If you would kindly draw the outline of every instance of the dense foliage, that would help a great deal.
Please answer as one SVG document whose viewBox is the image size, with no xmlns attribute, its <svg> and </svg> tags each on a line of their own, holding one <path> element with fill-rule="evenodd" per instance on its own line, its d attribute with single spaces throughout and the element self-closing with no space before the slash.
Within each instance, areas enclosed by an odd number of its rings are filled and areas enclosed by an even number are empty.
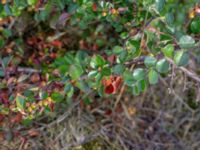
<svg viewBox="0 0 200 150">
<path fill-rule="evenodd" d="M 0 4 L 0 54 L 1 58 L 0 77 L 0 108 L 1 116 L 7 115 L 11 112 L 20 112 L 25 120 L 34 118 L 44 112 L 58 110 L 57 105 L 59 103 L 66 105 L 72 104 L 74 98 L 81 95 L 81 101 L 82 105 L 88 105 L 92 103 L 91 95 L 111 98 L 113 95 L 125 92 L 138 95 L 147 90 L 149 86 L 159 83 L 159 77 L 173 76 L 173 68 L 177 66 L 181 68 L 189 77 L 199 82 L 198 72 L 187 70 L 189 59 L 194 58 L 196 63 L 200 63 L 199 39 L 200 29 L 200 7 L 197 0 L 184 1 L 172 0 L 143 0 L 139 1 L 129 0 L 101 1 L 82 0 L 2 0 Z M 120 97 L 116 100 L 116 105 L 120 101 Z"/>
</svg>

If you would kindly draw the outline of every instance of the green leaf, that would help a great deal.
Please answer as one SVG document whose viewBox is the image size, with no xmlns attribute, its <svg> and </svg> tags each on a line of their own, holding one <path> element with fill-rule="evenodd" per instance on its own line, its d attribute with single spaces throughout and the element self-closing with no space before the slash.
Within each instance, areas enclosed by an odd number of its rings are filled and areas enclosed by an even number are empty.
<svg viewBox="0 0 200 150">
<path fill-rule="evenodd" d="M 45 91 L 40 91 L 39 95 L 41 99 L 47 99 L 48 97 L 48 93 Z M 33 94 L 34 96 L 34 91 Z"/>
<path fill-rule="evenodd" d="M 120 36 L 122 39 L 126 39 L 127 38 L 129 34 L 126 32 L 122 32 L 120 35 Z"/>
<path fill-rule="evenodd" d="M 123 75 L 124 83 L 127 85 L 132 86 L 132 85 L 134 81 L 133 75 L 130 71 L 130 69 L 129 71 L 128 69 L 124 71 Z"/>
<path fill-rule="evenodd" d="M 133 39 L 129 39 L 126 43 L 126 47 L 127 51 L 133 55 L 134 54 L 138 53 L 138 50 L 140 50 L 140 41 L 138 40 Z"/>
<path fill-rule="evenodd" d="M 103 76 L 110 76 L 111 74 L 111 68 L 107 67 L 104 67 L 101 72 Z"/>
<path fill-rule="evenodd" d="M 74 55 L 70 53 L 67 53 L 65 57 L 64 56 L 64 60 L 65 60 L 67 64 L 74 64 Z"/>
<path fill-rule="evenodd" d="M 166 59 L 162 59 L 158 61 L 156 65 L 156 68 L 158 72 L 163 73 L 167 73 L 170 67 L 169 64 Z"/>
<path fill-rule="evenodd" d="M 4 29 L 3 31 L 3 35 L 7 38 L 11 37 L 12 35 L 12 30 L 8 29 Z"/>
<path fill-rule="evenodd" d="M 88 64 L 89 59 L 88 61 L 89 57 L 88 54 L 84 51 L 78 51 L 76 54 L 76 58 L 75 59 L 78 63 L 82 65 L 87 65 L 85 64 L 89 65 Z"/>
<path fill-rule="evenodd" d="M 181 37 L 179 41 L 179 44 L 181 48 L 190 48 L 194 46 L 195 42 L 195 41 L 192 37 L 188 35 L 185 35 Z"/>
<path fill-rule="evenodd" d="M 4 5 L 0 3 L 0 14 L 2 12 L 4 8 L 3 6 Z"/>
<path fill-rule="evenodd" d="M 4 4 L 4 9 L 5 11 L 8 16 L 12 16 L 12 11 L 9 5 L 7 3 L 5 6 Z"/>
<path fill-rule="evenodd" d="M 135 85 L 132 87 L 132 91 L 133 95 L 137 96 L 141 93 L 140 92 L 137 85 Z"/>
<path fill-rule="evenodd" d="M 92 103 L 91 99 L 89 99 L 88 97 L 83 99 L 84 104 L 88 105 Z"/>
<path fill-rule="evenodd" d="M 190 29 L 192 33 L 196 34 L 200 34 L 200 18 L 198 17 L 193 20 L 192 21 L 190 25 Z"/>
<path fill-rule="evenodd" d="M 173 13 L 169 13 L 171 12 L 167 13 L 166 13 L 165 17 L 166 21 L 168 24 L 172 24 L 174 21 L 174 17 Z"/>
<path fill-rule="evenodd" d="M 95 77 L 98 73 L 98 71 L 96 70 L 92 70 L 94 71 L 90 71 L 88 74 L 88 77 L 92 77 L 91 78 Z"/>
<path fill-rule="evenodd" d="M 6 66 L 7 68 L 9 64 L 13 57 L 14 56 L 7 56 L 6 58 L 5 56 L 2 60 L 2 66 L 5 70 Z"/>
<path fill-rule="evenodd" d="M 99 67 L 103 67 L 105 64 L 105 60 L 103 59 L 104 58 L 99 55 L 96 55 L 92 57 L 90 64 L 91 67 L 95 69 L 96 68 L 97 69 Z"/>
<path fill-rule="evenodd" d="M 132 91 L 133 95 L 139 96 L 138 95 L 141 93 L 139 92 L 144 92 L 147 88 L 147 84 L 146 80 L 139 80 L 141 81 L 137 81 L 132 87 Z"/>
<path fill-rule="evenodd" d="M 89 93 L 90 89 L 90 88 L 87 83 L 83 80 L 79 80 L 76 84 L 77 87 L 82 91 L 86 93 Z"/>
<path fill-rule="evenodd" d="M 64 91 L 65 93 L 69 92 L 72 87 L 72 84 L 68 82 L 65 84 Z"/>
<path fill-rule="evenodd" d="M 113 54 L 114 54 L 118 55 L 124 51 L 124 49 L 120 46 L 115 46 L 113 49 Z"/>
<path fill-rule="evenodd" d="M 37 2 L 37 0 L 27 0 L 28 5 L 35 5 Z"/>
<path fill-rule="evenodd" d="M 166 0 L 155 0 L 155 3 L 157 11 L 160 12 L 164 9 L 165 1 Z"/>
<path fill-rule="evenodd" d="M 23 97 L 19 95 L 18 95 L 15 100 L 16 100 L 16 102 L 17 108 L 22 109 L 26 108 L 25 107 L 25 101 L 24 97 Z"/>
<path fill-rule="evenodd" d="M 1 37 L 0 39 L 0 48 L 2 48 L 4 46 L 5 42 Z"/>
<path fill-rule="evenodd" d="M 62 74 L 60 75 L 64 75 L 63 76 L 68 74 L 69 66 L 70 65 L 60 65 L 58 68 L 60 73 Z"/>
<path fill-rule="evenodd" d="M 32 119 L 28 118 L 26 118 L 22 120 L 22 124 L 25 126 L 27 126 L 31 125 L 32 121 Z"/>
<path fill-rule="evenodd" d="M 189 60 L 189 56 L 188 53 L 187 53 L 183 51 L 178 51 L 175 53 L 174 60 L 175 64 L 178 66 L 183 66 L 187 65 Z"/>
<path fill-rule="evenodd" d="M 145 73 L 144 69 L 140 68 L 138 68 L 134 70 L 133 74 L 133 78 L 138 81 L 139 80 L 141 80 L 145 78 Z"/>
<path fill-rule="evenodd" d="M 145 80 L 141 80 L 137 82 L 137 85 L 140 92 L 144 92 L 146 90 L 147 86 L 147 81 Z"/>
<path fill-rule="evenodd" d="M 14 1 L 14 5 L 18 7 L 19 7 L 20 3 L 20 0 L 12 0 Z"/>
<path fill-rule="evenodd" d="M 151 69 L 150 70 L 148 74 L 148 77 L 149 83 L 153 85 L 157 83 L 158 83 L 158 74 L 155 70 Z"/>
<path fill-rule="evenodd" d="M 73 80 L 77 80 L 83 73 L 83 70 L 81 66 L 77 65 L 71 65 L 69 70 L 69 74 Z"/>
<path fill-rule="evenodd" d="M 145 66 L 148 67 L 154 67 L 156 63 L 157 59 L 156 61 L 156 58 L 149 56 L 147 56 L 144 61 Z"/>
<path fill-rule="evenodd" d="M 120 75 L 124 72 L 125 68 L 125 66 L 121 64 L 117 64 L 119 65 L 115 65 L 113 68 L 113 72 L 118 75 Z"/>
<path fill-rule="evenodd" d="M 96 80 L 96 86 L 97 88 L 100 84 L 101 86 L 101 81 L 103 76 L 102 75 L 101 73 L 98 73 L 95 78 Z"/>
<path fill-rule="evenodd" d="M 122 51 L 119 55 L 119 59 L 121 63 L 125 62 L 127 58 L 128 53 L 126 52 L 128 51 Z"/>
<path fill-rule="evenodd" d="M 60 15 L 60 13 L 57 13 L 53 16 L 52 16 L 49 22 L 49 24 L 52 29 L 56 29 L 57 23 L 58 23 L 58 19 Z"/>
<path fill-rule="evenodd" d="M 51 94 L 51 98 L 56 102 L 61 102 L 63 100 L 64 96 L 61 94 L 59 93 L 61 92 L 54 92 Z"/>
<path fill-rule="evenodd" d="M 166 57 L 172 58 L 173 56 L 174 50 L 174 46 L 171 44 L 169 44 L 165 46 L 162 50 L 162 51 Z"/>
<path fill-rule="evenodd" d="M 0 77 L 4 77 L 5 73 L 4 73 L 3 69 L 0 68 Z"/>
<path fill-rule="evenodd" d="M 74 92 L 74 88 L 71 83 L 67 83 L 64 88 L 64 92 L 67 93 L 67 97 L 70 98 L 73 96 Z"/>
</svg>

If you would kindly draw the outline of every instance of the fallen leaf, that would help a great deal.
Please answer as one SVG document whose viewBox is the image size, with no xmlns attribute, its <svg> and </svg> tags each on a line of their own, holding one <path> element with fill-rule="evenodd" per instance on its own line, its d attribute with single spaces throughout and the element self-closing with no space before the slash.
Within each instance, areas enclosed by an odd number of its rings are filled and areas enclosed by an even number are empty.
<svg viewBox="0 0 200 150">
<path fill-rule="evenodd" d="M 38 73 L 34 73 L 31 77 L 31 82 L 34 83 L 39 81 L 40 79 L 40 77 Z"/>
<path fill-rule="evenodd" d="M 11 118 L 11 123 L 20 123 L 22 120 L 22 114 L 21 113 L 17 113 L 14 117 Z"/>
<path fill-rule="evenodd" d="M 36 137 L 40 135 L 39 131 L 32 129 L 28 131 L 29 136 L 32 137 Z"/>
</svg>

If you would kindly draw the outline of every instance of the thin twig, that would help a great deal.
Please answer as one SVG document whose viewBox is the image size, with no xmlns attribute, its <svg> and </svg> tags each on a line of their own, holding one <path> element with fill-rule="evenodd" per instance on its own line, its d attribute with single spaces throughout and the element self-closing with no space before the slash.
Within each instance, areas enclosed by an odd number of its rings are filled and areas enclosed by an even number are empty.
<svg viewBox="0 0 200 150">
<path fill-rule="evenodd" d="M 182 71 L 189 77 L 200 83 L 200 79 L 198 75 L 195 73 L 189 70 L 184 67 L 178 67 L 178 69 L 180 69 Z M 174 66 L 175 66 L 177 65 L 173 62 L 174 61 L 169 58 L 166 59 Z"/>
<path fill-rule="evenodd" d="M 9 68 L 4 69 L 7 73 L 11 74 L 15 74 L 20 72 L 27 73 L 41 73 L 42 71 L 43 70 L 32 69 L 34 68 L 22 67 L 17 67 L 16 69 L 11 67 L 7 67 Z M 1 66 L 0 69 L 3 69 Z"/>
<path fill-rule="evenodd" d="M 42 70 L 37 70 L 32 68 L 18 67 L 17 70 L 19 72 L 32 73 L 40 73 L 41 71 Z"/>
<path fill-rule="evenodd" d="M 114 108 L 116 108 L 125 90 L 125 84 L 123 84 L 123 85 L 118 96 L 117 97 L 116 101 L 114 105 Z M 134 65 L 133 63 L 130 69 L 130 71 L 132 71 L 134 67 Z"/>
</svg>

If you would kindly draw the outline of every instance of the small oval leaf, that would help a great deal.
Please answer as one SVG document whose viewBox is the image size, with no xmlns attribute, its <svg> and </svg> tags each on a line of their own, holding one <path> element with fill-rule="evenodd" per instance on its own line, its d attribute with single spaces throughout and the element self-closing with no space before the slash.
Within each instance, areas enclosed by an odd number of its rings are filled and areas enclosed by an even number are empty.
<svg viewBox="0 0 200 150">
<path fill-rule="evenodd" d="M 162 59 L 158 61 L 156 65 L 156 68 L 158 72 L 163 73 L 167 73 L 170 67 L 169 64 L 166 59 Z"/>
</svg>

